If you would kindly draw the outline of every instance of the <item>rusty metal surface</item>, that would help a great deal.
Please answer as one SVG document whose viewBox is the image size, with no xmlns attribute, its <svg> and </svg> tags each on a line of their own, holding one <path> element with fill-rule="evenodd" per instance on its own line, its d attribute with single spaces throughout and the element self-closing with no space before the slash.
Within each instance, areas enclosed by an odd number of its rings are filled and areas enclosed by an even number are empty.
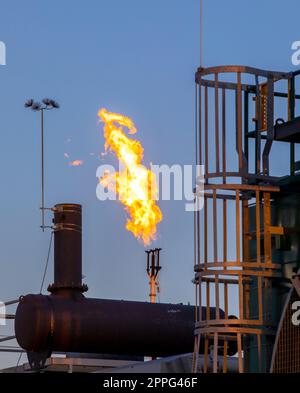
<svg viewBox="0 0 300 393">
<path fill-rule="evenodd" d="M 41 295 L 27 295 L 21 299 L 16 312 L 15 327 L 16 337 L 19 345 L 27 351 L 41 352 L 49 349 L 53 351 L 120 354 L 133 355 L 158 356 L 160 357 L 193 351 L 194 307 L 174 304 L 154 304 L 138 302 L 84 298 L 73 299 L 58 295 L 45 296 Z M 214 319 L 215 309 L 211 308 L 210 315 Z M 206 309 L 203 307 L 202 313 L 205 320 Z M 231 353 L 235 351 L 234 342 L 231 346 Z M 221 317 L 224 317 L 224 312 L 219 310 Z"/>
<path fill-rule="evenodd" d="M 279 141 L 286 142 L 292 142 L 299 143 L 300 141 L 300 117 L 296 117 L 295 119 L 285 122 L 281 124 L 276 124 L 274 128 L 275 128 L 275 139 Z"/>
<path fill-rule="evenodd" d="M 203 68 L 198 68 L 196 75 L 201 75 L 201 76 L 214 74 L 217 73 L 236 73 L 238 72 L 247 74 L 258 75 L 262 77 L 267 77 L 265 78 L 271 77 L 275 79 L 275 80 L 280 79 L 288 79 L 292 78 L 292 72 L 284 72 L 265 70 L 260 69 L 253 67 L 246 66 L 240 65 L 226 65 L 224 66 L 219 66 Z"/>
<path fill-rule="evenodd" d="M 270 207 L 282 192 L 277 178 L 270 174 L 269 158 L 276 136 L 274 121 L 278 115 L 278 108 L 274 108 L 274 96 L 285 97 L 286 108 L 290 118 L 294 117 L 293 109 L 296 97 L 293 85 L 294 74 L 277 72 L 242 66 L 218 66 L 220 67 L 198 68 L 195 79 L 199 90 L 195 97 L 203 97 L 198 106 L 196 148 L 199 164 L 205 166 L 204 181 L 204 208 L 199 214 L 194 237 L 196 241 L 194 276 L 196 303 L 200 309 L 205 305 L 208 312 L 205 320 L 201 320 L 201 313 L 196 314 L 193 371 L 197 370 L 198 353 L 200 339 L 205 341 L 204 350 L 204 372 L 208 372 L 208 363 L 211 356 L 213 360 L 212 372 L 217 372 L 217 362 L 218 348 L 223 346 L 224 360 L 224 373 L 227 369 L 227 345 L 234 337 L 238 350 L 238 372 L 257 371 L 265 372 L 269 370 L 271 352 L 275 337 L 278 315 L 272 311 L 281 307 L 279 293 L 274 284 L 283 280 L 281 265 L 282 261 L 274 260 L 272 239 L 276 236 L 283 236 L 284 230 L 281 225 L 274 225 L 274 213 Z M 238 319 L 233 321 L 223 317 L 216 312 L 214 318 L 209 312 L 211 304 L 218 308 L 222 303 L 228 314 L 229 300 L 229 290 L 233 290 L 236 285 L 236 294 L 235 305 L 238 309 Z M 276 82 L 282 79 L 288 81 L 288 89 L 283 94 L 275 91 Z M 295 171 L 295 155 L 291 154 L 291 172 Z M 232 255 L 228 257 L 229 240 L 234 242 Z M 255 138 L 255 144 L 250 145 L 250 138 Z M 255 119 L 250 119 L 250 113 L 255 113 Z M 256 209 L 250 209 L 254 201 Z M 254 226 L 250 228 L 250 221 L 254 221 Z M 253 244 L 256 250 L 253 255 Z M 206 292 L 206 296 L 202 296 L 202 292 Z M 221 345 L 220 338 L 224 339 Z"/>
<path fill-rule="evenodd" d="M 81 206 L 76 204 L 59 204 L 54 207 L 54 282 L 48 289 L 53 293 L 49 296 L 31 294 L 21 297 L 16 311 L 15 324 L 16 339 L 21 347 L 27 351 L 29 362 L 34 369 L 41 369 L 52 352 L 69 352 L 126 355 L 156 356 L 160 357 L 189 352 L 193 351 L 195 311 L 195 306 L 185 306 L 181 304 L 154 304 L 139 302 L 85 298 L 82 292 L 86 289 L 82 284 L 81 213 Z M 231 344 L 228 352 L 235 353 L 235 344 Z M 208 314 L 214 319 L 215 311 L 212 307 Z M 218 314 L 222 317 L 224 313 L 218 306 Z M 202 312 L 204 320 L 207 310 L 203 307 Z M 203 351 L 202 344 L 199 351 Z"/>
<path fill-rule="evenodd" d="M 54 208 L 54 263 L 54 282 L 48 289 L 50 292 L 55 293 L 62 290 L 75 289 L 81 292 L 88 290 L 86 286 L 82 284 L 82 210 L 81 205 L 75 204 L 57 204 Z"/>
<path fill-rule="evenodd" d="M 279 326 L 274 347 L 272 359 L 271 370 L 272 373 L 300 373 L 300 327 L 292 322 L 292 316 L 294 311 L 292 305 L 294 302 L 299 301 L 299 297 L 295 289 L 291 289 L 290 293 L 287 299 Z"/>
</svg>

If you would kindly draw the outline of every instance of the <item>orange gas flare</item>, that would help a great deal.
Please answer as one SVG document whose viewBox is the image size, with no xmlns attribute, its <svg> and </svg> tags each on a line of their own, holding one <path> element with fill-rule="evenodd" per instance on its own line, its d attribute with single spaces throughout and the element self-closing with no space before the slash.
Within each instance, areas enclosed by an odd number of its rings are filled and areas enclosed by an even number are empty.
<svg viewBox="0 0 300 393">
<path fill-rule="evenodd" d="M 112 190 L 118 195 L 119 199 L 124 206 L 129 215 L 126 225 L 126 229 L 132 232 L 136 238 L 141 239 L 146 246 L 156 239 L 157 225 L 162 219 L 162 213 L 156 202 L 157 192 L 157 186 L 155 174 L 148 169 L 141 163 L 143 158 L 143 148 L 140 142 L 127 136 L 122 127 L 126 127 L 129 134 L 133 134 L 137 132 L 133 122 L 130 118 L 101 109 L 98 114 L 100 118 L 104 123 L 105 150 L 111 150 L 125 167 L 121 170 L 113 174 L 106 172 L 103 177 L 99 180 L 103 186 Z"/>
</svg>

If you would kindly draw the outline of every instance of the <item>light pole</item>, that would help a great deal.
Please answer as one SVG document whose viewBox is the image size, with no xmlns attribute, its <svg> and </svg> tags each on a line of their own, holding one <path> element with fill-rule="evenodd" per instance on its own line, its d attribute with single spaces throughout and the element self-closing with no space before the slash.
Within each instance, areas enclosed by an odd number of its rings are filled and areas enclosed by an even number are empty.
<svg viewBox="0 0 300 393">
<path fill-rule="evenodd" d="M 55 100 L 46 98 L 41 102 L 37 102 L 32 99 L 27 100 L 25 103 L 25 108 L 31 108 L 33 111 L 41 113 L 41 193 L 41 197 L 42 223 L 41 227 L 44 232 L 45 227 L 44 214 L 45 206 L 44 177 L 44 110 L 59 109 L 59 104 Z"/>
</svg>

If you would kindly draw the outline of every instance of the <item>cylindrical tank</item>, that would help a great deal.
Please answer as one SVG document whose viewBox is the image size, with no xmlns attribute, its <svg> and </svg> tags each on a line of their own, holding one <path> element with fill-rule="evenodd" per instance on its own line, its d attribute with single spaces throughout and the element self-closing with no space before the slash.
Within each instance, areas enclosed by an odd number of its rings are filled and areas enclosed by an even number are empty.
<svg viewBox="0 0 300 393">
<path fill-rule="evenodd" d="M 177 304 L 153 304 L 141 302 L 109 300 L 86 298 L 82 296 L 74 299 L 57 295 L 29 295 L 22 297 L 17 309 L 15 321 L 15 333 L 19 345 L 27 351 L 40 352 L 44 351 L 102 353 L 130 355 L 157 356 L 161 357 L 176 354 L 192 352 L 193 348 L 194 307 Z M 215 308 L 211 308 L 211 316 L 214 317 Z M 205 318 L 205 308 L 202 316 Z"/>
<path fill-rule="evenodd" d="M 81 215 L 81 205 L 67 203 L 54 205 L 54 283 L 48 287 L 51 295 L 28 295 L 21 297 L 15 316 L 15 334 L 19 345 L 29 353 L 44 353 L 49 355 L 53 352 L 66 352 L 99 353 L 104 354 L 153 356 L 160 357 L 193 351 L 195 310 L 194 306 L 186 306 L 179 304 L 153 304 L 141 302 L 95 299 L 87 298 L 82 294 L 87 288 L 82 282 Z M 235 347 L 233 343 L 230 350 L 235 354 Z M 211 308 L 211 317 L 214 317 L 215 309 Z M 207 312 L 203 308 L 203 320 Z M 202 344 L 199 351 L 203 351 Z M 220 311 L 222 317 L 224 313 Z"/>
</svg>

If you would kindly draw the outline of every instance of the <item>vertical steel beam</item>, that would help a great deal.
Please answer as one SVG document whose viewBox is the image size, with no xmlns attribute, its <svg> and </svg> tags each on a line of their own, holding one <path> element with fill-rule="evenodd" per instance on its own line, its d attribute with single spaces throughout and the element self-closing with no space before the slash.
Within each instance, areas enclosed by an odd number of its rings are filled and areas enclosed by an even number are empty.
<svg viewBox="0 0 300 393">
<path fill-rule="evenodd" d="M 242 139 L 242 102 L 241 97 L 242 99 L 241 92 L 241 74 L 239 71 L 237 74 L 237 80 L 236 101 L 236 150 L 238 154 L 239 170 L 240 173 L 244 172 L 243 171 L 243 160 Z"/>
<path fill-rule="evenodd" d="M 257 263 L 261 263 L 261 232 L 260 227 L 261 229 L 260 216 L 260 193 L 257 189 L 256 194 L 255 206 L 256 216 L 256 251 L 257 255 L 256 260 L 257 258 Z"/>
<path fill-rule="evenodd" d="M 255 166 L 256 168 L 255 173 L 260 175 L 261 171 L 261 124 L 262 124 L 261 120 L 260 99 L 260 89 L 258 76 L 256 74 L 255 78 L 256 86 L 256 98 L 255 96 L 256 102 L 256 117 L 257 115 L 256 122 L 256 126 L 255 151 Z"/>
<path fill-rule="evenodd" d="M 207 264 L 208 260 L 208 229 L 207 222 L 208 218 L 207 205 L 208 201 L 207 200 L 207 196 L 204 195 L 204 268 Z"/>
<path fill-rule="evenodd" d="M 269 174 L 269 156 L 274 137 L 274 84 L 273 79 L 269 76 L 267 83 L 267 137 L 263 152 L 262 159 L 263 157 L 263 174 L 266 176 L 270 175 Z"/>
<path fill-rule="evenodd" d="M 266 192 L 263 193 L 264 203 L 264 249 L 265 263 L 270 265 L 271 261 L 271 241 L 270 224 L 271 226 L 270 217 L 270 193 Z"/>
<path fill-rule="evenodd" d="M 206 85 L 204 88 L 204 96 L 205 104 L 204 102 L 205 109 L 204 107 L 205 113 L 205 131 L 204 129 L 205 135 L 205 174 L 208 174 L 209 169 L 209 165 L 208 146 L 208 89 Z"/>
<path fill-rule="evenodd" d="M 247 174 L 249 171 L 249 139 L 248 135 L 249 129 L 249 93 L 246 91 L 244 91 L 244 148 L 246 163 L 246 169 L 245 167 Z"/>
<path fill-rule="evenodd" d="M 217 205 L 216 190 L 214 190 L 213 193 L 213 234 L 214 232 L 213 238 L 213 242 L 214 258 L 214 262 L 218 262 L 218 238 L 217 215 Z"/>
<path fill-rule="evenodd" d="M 216 156 L 216 173 L 218 173 L 219 175 L 220 169 L 220 161 L 219 157 L 220 153 L 219 144 L 219 92 L 218 75 L 219 74 L 215 73 L 215 90 L 214 88 L 215 96 L 215 146 L 216 152 L 215 150 Z"/>
<path fill-rule="evenodd" d="M 206 281 L 206 320 L 210 320 L 210 285 L 209 281 Z"/>
<path fill-rule="evenodd" d="M 214 333 L 214 339 L 213 356 L 213 373 L 217 373 L 218 371 L 218 333 Z"/>
<path fill-rule="evenodd" d="M 288 119 L 289 121 L 294 119 L 295 115 L 295 76 L 293 75 L 288 81 Z M 295 171 L 295 145 L 292 141 L 292 143 L 290 143 L 290 175 L 294 175 Z"/>
<path fill-rule="evenodd" d="M 215 296 L 216 310 L 216 314 L 215 318 L 218 320 L 220 319 L 220 302 L 219 295 L 220 297 L 219 290 L 219 277 L 217 274 L 215 277 Z"/>
<path fill-rule="evenodd" d="M 262 369 L 262 338 L 261 334 L 257 334 L 257 339 L 258 355 L 258 364 L 259 372 L 260 372 L 264 371 Z"/>
<path fill-rule="evenodd" d="M 222 92 L 222 165 L 223 179 L 223 183 L 226 183 L 226 91 L 223 87 Z"/>
<path fill-rule="evenodd" d="M 240 203 L 239 190 L 236 190 L 236 201 L 235 205 L 236 215 L 236 262 L 239 263 L 240 263 Z"/>
<path fill-rule="evenodd" d="M 242 348 L 242 340 L 241 333 L 237 333 L 237 337 L 238 353 L 238 365 L 239 373 L 243 373 L 244 371 L 243 365 Z"/>
</svg>

